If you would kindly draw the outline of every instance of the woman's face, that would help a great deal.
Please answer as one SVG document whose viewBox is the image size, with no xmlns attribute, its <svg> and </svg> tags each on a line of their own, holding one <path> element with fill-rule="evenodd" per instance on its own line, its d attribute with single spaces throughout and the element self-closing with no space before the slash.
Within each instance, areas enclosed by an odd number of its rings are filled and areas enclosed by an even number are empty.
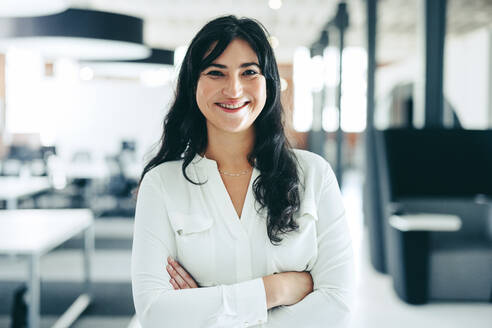
<svg viewBox="0 0 492 328">
<path fill-rule="evenodd" d="M 257 56 L 247 42 L 240 39 L 234 39 L 220 56 L 201 72 L 197 85 L 196 98 L 199 109 L 206 118 L 208 130 L 214 129 L 224 132 L 242 132 L 252 128 L 253 123 L 264 107 L 266 100 L 266 80 L 260 69 Z"/>
</svg>

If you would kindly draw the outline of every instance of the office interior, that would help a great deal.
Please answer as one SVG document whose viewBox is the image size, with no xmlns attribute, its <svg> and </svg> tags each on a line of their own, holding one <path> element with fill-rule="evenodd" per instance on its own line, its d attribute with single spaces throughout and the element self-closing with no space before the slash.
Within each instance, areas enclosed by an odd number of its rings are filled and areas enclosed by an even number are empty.
<svg viewBox="0 0 492 328">
<path fill-rule="evenodd" d="M 307 149 L 324 157 L 333 167 L 342 191 L 356 259 L 356 296 L 350 328 L 421 327 L 492 327 L 492 2 L 488 0 L 344 0 L 162 1 L 100 0 L 46 1 L 7 0 L 0 4 L 0 327 L 139 327 L 132 300 L 130 273 L 135 194 L 144 165 L 156 151 L 164 118 L 173 96 L 178 71 L 188 42 L 208 20 L 226 14 L 257 18 L 269 30 L 282 81 L 282 98 L 289 141 L 295 148 Z"/>
</svg>

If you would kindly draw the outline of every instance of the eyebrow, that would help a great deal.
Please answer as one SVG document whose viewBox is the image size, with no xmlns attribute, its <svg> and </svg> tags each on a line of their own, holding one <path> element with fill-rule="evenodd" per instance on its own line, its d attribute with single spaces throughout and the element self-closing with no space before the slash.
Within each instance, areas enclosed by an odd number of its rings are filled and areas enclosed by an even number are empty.
<svg viewBox="0 0 492 328">
<path fill-rule="evenodd" d="M 248 63 L 244 63 L 239 66 L 241 68 L 243 68 L 251 66 L 257 66 L 259 70 L 260 69 L 261 69 L 258 63 L 254 62 L 246 62 Z M 213 63 L 212 63 L 205 68 L 206 69 L 210 67 L 216 67 L 222 69 L 227 69 L 227 66 L 225 65 Z"/>
</svg>

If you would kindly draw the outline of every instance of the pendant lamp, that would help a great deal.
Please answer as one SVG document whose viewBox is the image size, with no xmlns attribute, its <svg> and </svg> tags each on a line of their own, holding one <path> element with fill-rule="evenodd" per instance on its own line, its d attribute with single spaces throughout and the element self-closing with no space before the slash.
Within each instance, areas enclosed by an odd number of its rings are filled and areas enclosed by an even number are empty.
<svg viewBox="0 0 492 328">
<path fill-rule="evenodd" d="M 142 59 L 150 56 L 150 49 L 143 44 L 143 20 L 136 17 L 107 12 L 83 9 L 75 9 L 71 8 L 61 13 L 47 16 L 31 17 L 0 18 L 0 51 L 13 47 L 28 49 L 39 52 L 44 57 L 50 59 L 65 57 L 81 60 L 91 60 L 102 59 L 107 60 Z"/>
<path fill-rule="evenodd" d="M 91 71 L 96 75 L 116 78 L 131 79 L 139 78 L 146 84 L 161 85 L 167 83 L 172 77 L 174 70 L 174 50 L 152 48 L 150 56 L 144 59 L 138 60 L 102 60 L 80 61 L 81 66 Z"/>
<path fill-rule="evenodd" d="M 139 63 L 142 64 L 167 65 L 174 65 L 174 51 L 172 50 L 167 49 L 151 48 L 151 52 L 150 56 L 144 59 L 134 60 L 124 60 L 120 62 L 134 63 L 137 64 Z"/>
</svg>

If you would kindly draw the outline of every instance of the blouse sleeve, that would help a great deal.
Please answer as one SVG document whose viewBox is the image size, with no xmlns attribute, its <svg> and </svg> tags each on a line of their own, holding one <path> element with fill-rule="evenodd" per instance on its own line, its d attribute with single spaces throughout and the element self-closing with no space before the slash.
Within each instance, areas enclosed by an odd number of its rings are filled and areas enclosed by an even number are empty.
<svg viewBox="0 0 492 328">
<path fill-rule="evenodd" d="M 143 328 L 164 327 L 248 327 L 266 322 L 267 316 L 266 296 L 262 278 L 255 279 L 230 285 L 223 285 L 211 287 L 175 290 L 169 281 L 170 277 L 165 268 L 168 256 L 176 257 L 176 246 L 174 234 L 170 224 L 163 195 L 164 191 L 158 177 L 151 170 L 145 176 L 140 186 L 136 207 L 131 266 L 132 289 L 135 308 L 138 319 Z"/>
<path fill-rule="evenodd" d="M 339 187 L 332 169 L 327 164 L 323 185 L 318 202 L 317 238 L 318 246 L 318 257 L 310 273 L 314 283 L 313 292 L 307 295 L 302 301 L 290 306 L 280 306 L 269 311 L 268 323 L 262 326 L 272 328 L 281 327 L 319 327 L 340 328 L 348 326 L 352 307 L 354 284 L 355 279 L 352 247 L 350 234 L 345 216 L 345 212 Z"/>
</svg>

